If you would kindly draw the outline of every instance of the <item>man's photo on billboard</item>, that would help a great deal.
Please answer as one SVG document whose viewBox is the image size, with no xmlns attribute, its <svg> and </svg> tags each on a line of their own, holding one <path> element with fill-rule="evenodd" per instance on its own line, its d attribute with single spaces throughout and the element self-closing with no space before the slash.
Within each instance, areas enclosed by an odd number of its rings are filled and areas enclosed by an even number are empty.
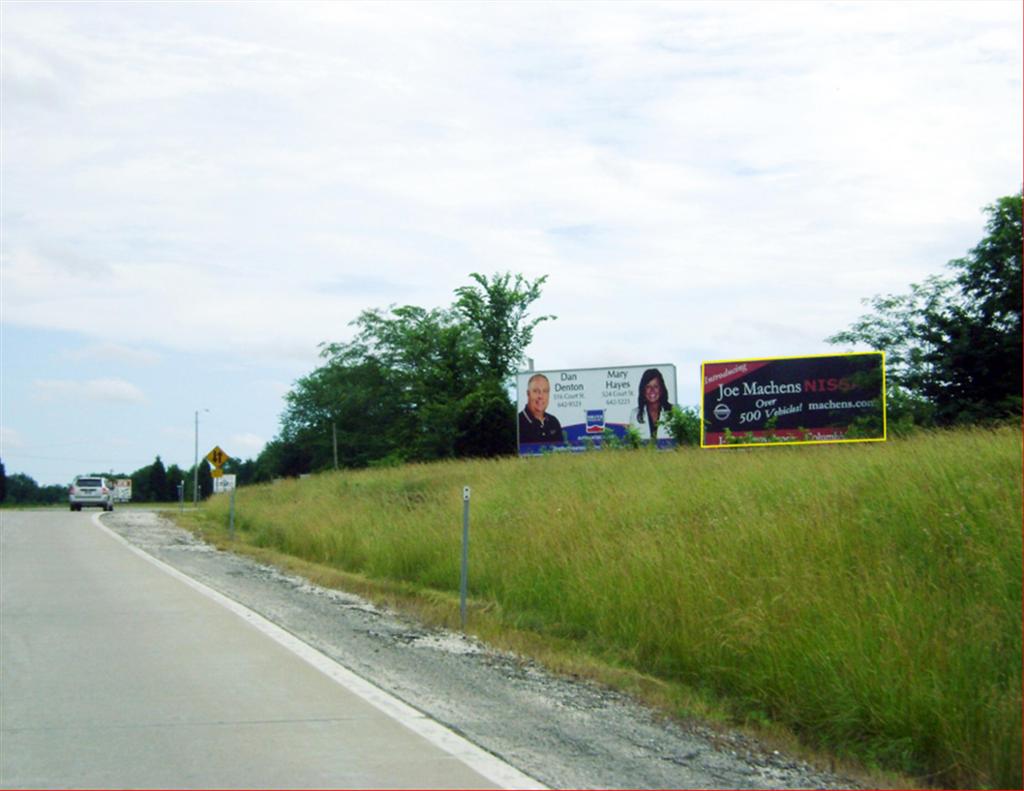
<svg viewBox="0 0 1024 791">
<path fill-rule="evenodd" d="M 557 418 L 546 411 L 550 397 L 550 382 L 544 374 L 535 374 L 528 379 L 526 404 L 518 416 L 519 443 L 539 443 L 562 444 L 564 440 L 561 425 Z"/>
</svg>

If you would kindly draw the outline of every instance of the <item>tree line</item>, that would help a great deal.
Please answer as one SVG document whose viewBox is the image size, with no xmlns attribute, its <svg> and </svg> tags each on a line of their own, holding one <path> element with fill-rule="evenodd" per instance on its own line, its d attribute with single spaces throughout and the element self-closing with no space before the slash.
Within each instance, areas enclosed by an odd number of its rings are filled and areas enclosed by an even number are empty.
<svg viewBox="0 0 1024 791">
<path fill-rule="evenodd" d="M 190 502 L 193 498 L 193 484 L 196 479 L 194 466 L 184 469 L 174 464 L 166 467 L 158 454 L 153 462 L 132 472 L 100 472 L 82 473 L 112 480 L 121 479 L 132 479 L 132 502 L 173 502 L 179 499 L 179 485 L 184 485 L 184 499 Z M 0 503 L 11 505 L 50 504 L 67 504 L 69 486 L 64 484 L 40 485 L 31 477 L 23 473 L 6 475 L 4 464 L 0 460 Z M 225 472 L 236 474 L 236 484 L 248 484 L 260 480 L 257 474 L 257 462 L 252 460 L 242 461 L 231 460 L 224 465 Z M 209 497 L 213 490 L 213 479 L 210 465 L 203 459 L 199 464 L 198 481 L 200 498 Z M 271 480 L 274 476 L 268 471 L 261 480 Z"/>
<path fill-rule="evenodd" d="M 530 314 L 547 278 L 497 273 L 490 277 L 473 272 L 470 284 L 455 289 L 450 307 L 429 309 L 412 305 L 364 310 L 353 322 L 353 340 L 320 344 L 322 364 L 297 381 L 286 397 L 278 434 L 254 460 L 231 460 L 223 467 L 241 485 L 342 467 L 353 468 L 517 453 L 512 377 L 521 366 L 537 325 L 555 316 Z M 827 341 L 839 345 L 859 345 L 887 352 L 887 423 L 895 433 L 921 427 L 1020 419 L 1022 403 L 1022 191 L 986 206 L 985 237 L 964 256 L 947 263 L 949 274 L 932 276 L 903 294 L 865 298 L 870 311 Z M 183 481 L 186 500 L 191 499 L 194 468 L 165 467 L 158 456 L 153 463 L 125 476 L 133 480 L 133 502 L 173 501 Z M 0 461 L 0 503 L 64 502 L 66 487 L 40 487 L 23 473 L 7 477 Z M 675 410 L 666 422 L 668 433 L 683 445 L 699 442 L 699 416 L 694 406 Z M 204 460 L 198 469 L 201 498 L 213 492 L 209 465 Z"/>
</svg>

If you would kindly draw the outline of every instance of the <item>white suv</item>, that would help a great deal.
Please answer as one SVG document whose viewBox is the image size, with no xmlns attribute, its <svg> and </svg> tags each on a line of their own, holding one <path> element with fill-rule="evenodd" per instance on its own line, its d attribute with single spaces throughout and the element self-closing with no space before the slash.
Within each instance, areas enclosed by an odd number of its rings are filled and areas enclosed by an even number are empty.
<svg viewBox="0 0 1024 791">
<path fill-rule="evenodd" d="M 85 506 L 97 506 L 102 507 L 104 511 L 114 511 L 114 487 L 111 481 L 101 476 L 77 476 L 72 483 L 69 490 L 69 498 L 70 510 L 79 511 Z"/>
</svg>

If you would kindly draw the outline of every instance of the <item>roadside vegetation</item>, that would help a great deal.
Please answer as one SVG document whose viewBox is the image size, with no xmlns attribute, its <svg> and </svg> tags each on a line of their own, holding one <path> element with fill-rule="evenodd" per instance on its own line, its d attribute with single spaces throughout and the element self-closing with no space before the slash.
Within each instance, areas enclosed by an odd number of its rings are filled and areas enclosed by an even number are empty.
<svg viewBox="0 0 1024 791">
<path fill-rule="evenodd" d="M 456 288 L 449 308 L 427 308 L 411 305 L 366 309 L 351 321 L 347 339 L 321 342 L 321 365 L 296 381 L 286 396 L 279 431 L 255 460 L 232 458 L 222 468 L 241 486 L 332 469 L 389 466 L 461 458 L 491 458 L 516 454 L 516 400 L 511 396 L 514 373 L 524 364 L 537 325 L 557 317 L 531 314 L 547 279 L 500 272 L 489 276 L 471 272 L 469 284 Z M 877 295 L 864 301 L 871 311 L 826 341 L 851 351 L 856 347 L 887 353 L 887 424 L 890 437 L 922 428 L 997 422 L 1021 418 L 1022 312 L 1023 192 L 1001 197 L 986 207 L 985 235 L 965 256 L 947 262 L 947 275 L 933 275 L 904 294 Z M 181 483 L 186 501 L 192 501 L 195 478 L 203 500 L 213 492 L 211 469 L 205 459 L 195 468 L 166 467 L 157 455 L 153 463 L 130 473 L 107 471 L 108 478 L 132 478 L 134 502 L 173 502 Z M 25 474 L 7 477 L 0 458 L 0 505 L 61 501 L 60 487 L 41 487 Z M 679 404 L 665 423 L 665 433 L 683 446 L 700 443 L 700 414 L 695 405 Z M 639 432 L 627 432 L 625 444 L 639 444 Z"/>
<path fill-rule="evenodd" d="M 782 723 L 809 743 L 862 762 L 913 774 L 935 785 L 1021 787 L 1021 559 L 1022 196 L 1020 191 L 988 205 L 985 234 L 976 247 L 906 293 L 868 298 L 868 312 L 829 343 L 886 351 L 888 444 L 696 451 L 701 422 L 695 407 L 681 405 L 664 424 L 681 449 L 664 455 L 637 448 L 638 433 L 601 452 L 515 460 L 515 403 L 510 388 L 538 325 L 555 317 L 531 314 L 547 278 L 473 273 L 446 309 L 407 305 L 365 310 L 351 322 L 348 339 L 321 343 L 322 365 L 297 381 L 285 398 L 280 431 L 255 460 L 231 460 L 223 471 L 237 476 L 237 547 L 296 564 L 327 581 L 412 602 L 426 615 L 449 624 L 459 576 L 461 487 L 473 487 L 472 628 L 493 641 L 530 649 L 638 690 L 681 716 L 701 713 L 707 701 L 720 701 L 734 721 Z M 165 468 L 160 457 L 132 474 L 134 502 L 172 502 L 181 483 L 189 502 L 196 476 L 201 499 L 213 490 L 210 468 Z M 0 460 L 0 502 L 17 505 L 63 499 L 59 487 L 39 487 L 28 475 L 7 475 Z M 219 496 L 194 518 L 216 540 L 225 540 L 228 498 Z"/>
<path fill-rule="evenodd" d="M 517 459 L 447 462 L 331 473 L 237 490 L 235 548 L 290 556 L 321 579 L 416 600 L 439 621 L 457 626 L 463 486 L 471 486 L 470 632 L 527 650 L 576 658 L 562 669 L 590 672 L 662 703 L 678 717 L 700 715 L 707 700 L 737 723 L 782 724 L 808 745 L 863 765 L 906 773 L 937 786 L 1021 787 L 1021 575 L 1022 569 L 1021 430 L 1014 426 L 921 431 L 886 444 L 665 452 L 626 450 Z M 227 542 L 229 497 L 214 497 L 198 517 L 207 537 Z"/>
</svg>

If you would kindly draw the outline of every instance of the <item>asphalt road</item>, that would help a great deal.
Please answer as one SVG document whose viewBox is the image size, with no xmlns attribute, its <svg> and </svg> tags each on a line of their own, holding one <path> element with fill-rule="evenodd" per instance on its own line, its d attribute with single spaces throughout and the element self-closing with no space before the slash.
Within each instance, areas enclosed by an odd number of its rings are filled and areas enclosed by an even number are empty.
<svg viewBox="0 0 1024 791">
<path fill-rule="evenodd" d="M 62 787 L 460 788 L 539 787 L 534 781 L 347 670 L 259 616 L 137 551 L 98 524 L 92 512 L 0 511 L 0 788 Z"/>
</svg>

